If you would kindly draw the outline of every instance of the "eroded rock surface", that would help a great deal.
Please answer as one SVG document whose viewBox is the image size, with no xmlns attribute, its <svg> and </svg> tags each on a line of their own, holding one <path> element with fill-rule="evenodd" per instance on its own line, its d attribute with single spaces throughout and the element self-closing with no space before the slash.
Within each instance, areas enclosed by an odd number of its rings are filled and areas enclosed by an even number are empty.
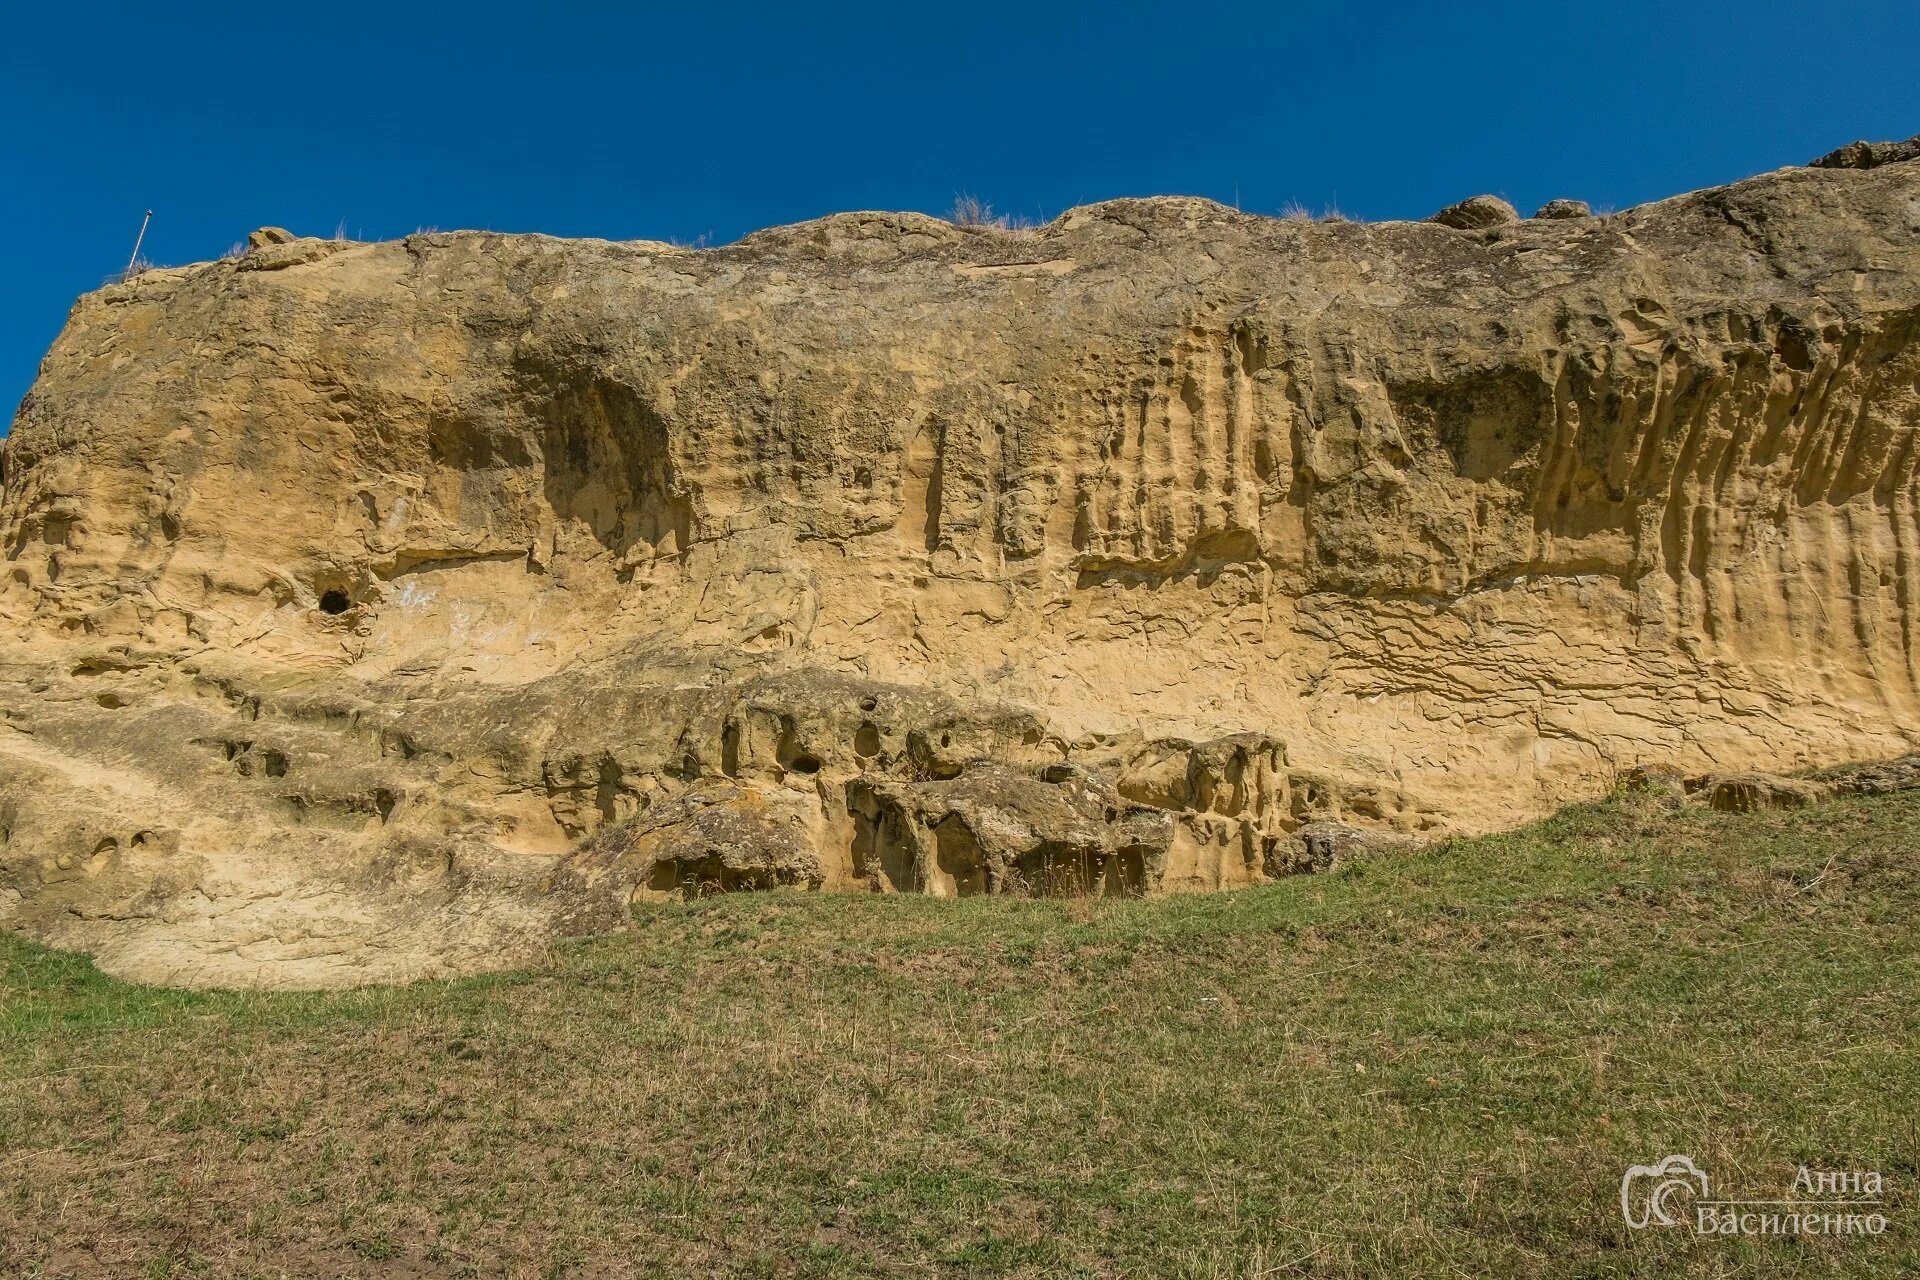
<svg viewBox="0 0 1920 1280">
<path fill-rule="evenodd" d="M 1883 165 L 1920 159 L 1920 134 L 1904 141 L 1884 142 L 1857 141 L 1813 160 L 1811 164 L 1816 167 L 1869 169 Z"/>
<path fill-rule="evenodd" d="M 1106 202 L 1024 232 L 865 212 L 767 231 L 720 250 L 459 232 L 364 246 L 261 233 L 238 260 L 152 272 L 81 299 L 14 422 L 0 501 L 0 919 L 123 974 L 193 983 L 338 984 L 513 963 L 557 932 L 617 924 L 634 896 L 775 885 L 932 892 L 1143 892 L 1231 886 L 1326 865 L 1356 841 L 1492 829 L 1602 791 L 1635 765 L 1722 776 L 1892 758 L 1919 747 L 1920 170 L 1893 149 L 1601 216 L 1515 218 L 1504 204 L 1441 224 L 1274 221 L 1193 199 Z"/>
</svg>

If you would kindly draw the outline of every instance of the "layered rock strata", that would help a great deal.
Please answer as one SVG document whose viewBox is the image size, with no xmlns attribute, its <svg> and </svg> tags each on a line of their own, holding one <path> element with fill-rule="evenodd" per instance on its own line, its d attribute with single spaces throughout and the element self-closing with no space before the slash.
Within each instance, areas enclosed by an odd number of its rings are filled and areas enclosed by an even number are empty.
<svg viewBox="0 0 1920 1280">
<path fill-rule="evenodd" d="M 1598 218 L 1564 201 L 1525 221 L 1483 202 L 1438 224 L 1265 219 L 1194 199 L 1109 201 L 1024 232 L 865 212 L 765 231 L 719 250 L 460 232 L 361 245 L 260 233 L 238 259 L 147 273 L 81 299 L 13 423 L 0 498 L 0 917 L 14 930 L 95 953 L 112 972 L 191 983 L 324 985 L 472 969 L 524 959 L 554 932 L 615 925 L 635 896 L 776 885 L 937 893 L 1132 893 L 1230 887 L 1325 864 L 1345 842 L 1490 830 L 1602 791 L 1635 765 L 1724 774 L 1896 757 L 1919 747 L 1920 167 L 1885 146 Z"/>
</svg>

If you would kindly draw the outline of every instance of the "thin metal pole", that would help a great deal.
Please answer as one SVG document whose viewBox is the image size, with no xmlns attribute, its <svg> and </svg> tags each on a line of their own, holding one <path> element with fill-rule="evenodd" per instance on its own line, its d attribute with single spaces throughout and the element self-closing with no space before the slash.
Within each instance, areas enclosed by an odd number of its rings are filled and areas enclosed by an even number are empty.
<svg viewBox="0 0 1920 1280">
<path fill-rule="evenodd" d="M 131 278 L 146 231 L 154 212 L 150 208 L 146 212 L 123 278 Z"/>
</svg>

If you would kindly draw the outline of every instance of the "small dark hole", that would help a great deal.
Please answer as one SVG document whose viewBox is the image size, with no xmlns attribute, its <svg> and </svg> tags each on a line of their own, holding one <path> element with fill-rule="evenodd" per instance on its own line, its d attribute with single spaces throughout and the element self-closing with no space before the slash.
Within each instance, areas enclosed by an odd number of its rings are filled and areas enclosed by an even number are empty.
<svg viewBox="0 0 1920 1280">
<path fill-rule="evenodd" d="M 319 610 L 330 615 L 338 615 L 347 611 L 352 605 L 347 593 L 338 589 L 331 589 L 322 594 L 319 601 Z"/>
<path fill-rule="evenodd" d="M 813 756 L 803 754 L 794 758 L 786 767 L 789 771 L 805 774 L 813 774 L 818 773 L 821 767 L 821 762 Z"/>
</svg>

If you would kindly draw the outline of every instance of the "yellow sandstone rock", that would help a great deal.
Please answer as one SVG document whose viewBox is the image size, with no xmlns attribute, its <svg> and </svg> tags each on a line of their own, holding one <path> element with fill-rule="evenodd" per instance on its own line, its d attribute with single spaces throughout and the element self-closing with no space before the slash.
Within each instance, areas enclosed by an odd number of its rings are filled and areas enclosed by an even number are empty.
<svg viewBox="0 0 1920 1280">
<path fill-rule="evenodd" d="M 81 299 L 13 425 L 0 504 L 0 921 L 136 977 L 192 983 L 337 986 L 520 961 L 556 932 L 617 925 L 629 899 L 705 886 L 964 892 L 1140 892 L 1227 887 L 1323 865 L 1351 842 L 1492 829 L 1603 791 L 1633 766 L 1727 775 L 1895 757 L 1919 747 L 1920 163 L 1876 164 L 1788 170 L 1612 215 L 1365 225 L 1253 217 L 1198 199 L 1115 200 L 1027 232 L 868 212 L 764 231 L 718 250 L 459 232 L 363 246 L 261 233 L 238 259 L 149 273 Z"/>
</svg>

